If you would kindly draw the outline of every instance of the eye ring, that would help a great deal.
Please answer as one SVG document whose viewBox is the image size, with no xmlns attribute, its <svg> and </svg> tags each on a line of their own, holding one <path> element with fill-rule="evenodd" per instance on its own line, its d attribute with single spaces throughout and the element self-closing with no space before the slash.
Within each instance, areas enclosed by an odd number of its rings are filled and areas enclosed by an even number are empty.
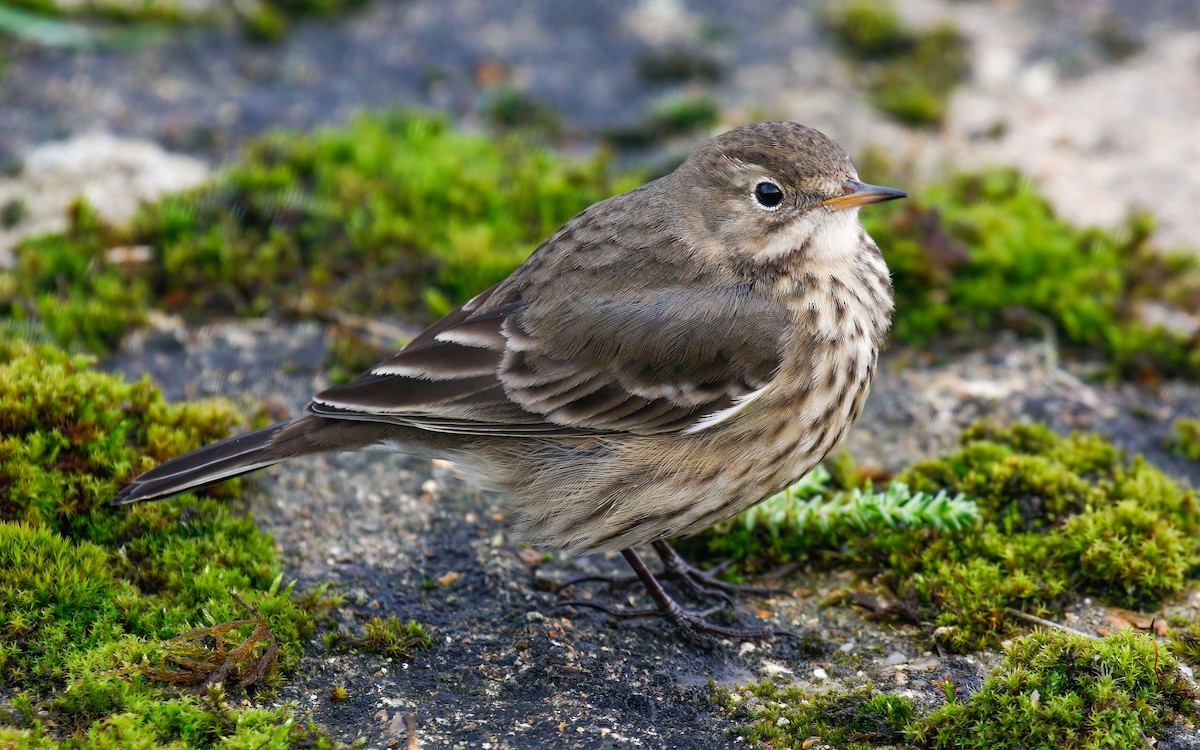
<svg viewBox="0 0 1200 750">
<path fill-rule="evenodd" d="M 754 189 L 753 194 L 755 200 L 760 207 L 767 210 L 775 210 L 782 204 L 784 196 L 782 189 L 775 183 L 768 181 L 762 181 L 757 184 Z"/>
</svg>

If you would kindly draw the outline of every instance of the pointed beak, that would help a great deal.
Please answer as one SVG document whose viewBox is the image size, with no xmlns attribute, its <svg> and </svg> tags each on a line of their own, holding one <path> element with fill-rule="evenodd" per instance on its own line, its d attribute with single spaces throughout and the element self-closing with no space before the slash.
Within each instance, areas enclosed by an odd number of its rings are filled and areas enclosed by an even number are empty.
<svg viewBox="0 0 1200 750">
<path fill-rule="evenodd" d="M 841 210 L 907 197 L 907 193 L 898 189 L 868 184 L 852 179 L 846 181 L 844 186 L 845 194 L 825 200 L 820 205 L 828 206 L 834 210 Z"/>
</svg>

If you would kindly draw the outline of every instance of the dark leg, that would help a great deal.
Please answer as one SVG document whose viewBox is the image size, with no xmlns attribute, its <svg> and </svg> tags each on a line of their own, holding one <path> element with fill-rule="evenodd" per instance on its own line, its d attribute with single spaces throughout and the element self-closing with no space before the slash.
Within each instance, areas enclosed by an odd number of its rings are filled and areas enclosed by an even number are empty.
<svg viewBox="0 0 1200 750">
<path fill-rule="evenodd" d="M 730 597 L 734 595 L 766 596 L 773 595 L 784 595 L 791 593 L 785 589 L 730 584 L 720 580 L 710 573 L 691 565 L 665 540 L 657 540 L 651 544 L 665 566 L 663 576 L 681 581 L 696 598 L 717 597 L 730 601 Z M 727 561 L 713 571 L 719 572 L 729 565 Z"/>
<path fill-rule="evenodd" d="M 769 639 L 782 633 L 766 630 L 730 628 L 712 624 L 704 619 L 706 615 L 711 614 L 714 610 L 696 611 L 683 608 L 669 596 L 635 551 L 626 548 L 622 553 L 644 585 L 657 606 L 661 615 L 671 623 L 685 640 L 703 646 L 713 646 L 713 636 L 742 640 L 761 639 Z"/>
<path fill-rule="evenodd" d="M 727 567 L 729 562 L 722 563 L 710 572 L 702 570 L 690 564 L 665 540 L 658 540 L 651 544 L 665 567 L 658 577 L 679 581 L 691 596 L 701 600 L 717 598 L 729 605 L 733 604 L 733 596 L 741 595 L 756 596 L 786 595 L 790 593 L 787 589 L 731 584 L 720 580 L 714 576 Z M 636 576 L 591 575 L 569 580 L 558 587 L 560 591 L 574 585 L 590 582 L 606 582 L 613 586 L 633 584 L 641 579 Z"/>
</svg>

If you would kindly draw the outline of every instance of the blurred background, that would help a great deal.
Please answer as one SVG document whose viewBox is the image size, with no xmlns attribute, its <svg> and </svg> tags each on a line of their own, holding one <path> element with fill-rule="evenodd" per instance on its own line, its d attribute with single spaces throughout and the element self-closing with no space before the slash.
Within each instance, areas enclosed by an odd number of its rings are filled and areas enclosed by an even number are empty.
<svg viewBox="0 0 1200 750">
<path fill-rule="evenodd" d="M 820 128 L 855 155 L 864 179 L 905 187 L 916 200 L 879 211 L 873 229 L 892 253 L 902 300 L 898 340 L 923 343 L 934 335 L 1027 324 L 1030 317 L 1128 372 L 1195 373 L 1198 361 L 1176 344 L 1196 342 L 1198 287 L 1178 278 L 1185 261 L 1159 262 L 1159 248 L 1191 255 L 1199 244 L 1200 162 L 1200 4 L 1179 0 L 1044 3 L 1007 0 L 727 3 L 675 0 L 599 3 L 347 0 L 11 0 L 0 4 L 0 273 L 18 272 L 0 284 L 0 304 L 46 324 L 56 338 L 106 352 L 151 309 L 174 314 L 366 314 L 424 321 L 503 275 L 560 222 L 594 200 L 671 169 L 698 139 L 740 123 L 789 118 Z M 1065 242 L 1057 220 L 1101 231 Z M 88 279 L 79 278 L 78 252 L 98 257 Z M 980 215 L 979 200 L 1006 207 L 995 220 Z M 374 288 L 361 289 L 363 272 L 375 274 Z"/>
</svg>

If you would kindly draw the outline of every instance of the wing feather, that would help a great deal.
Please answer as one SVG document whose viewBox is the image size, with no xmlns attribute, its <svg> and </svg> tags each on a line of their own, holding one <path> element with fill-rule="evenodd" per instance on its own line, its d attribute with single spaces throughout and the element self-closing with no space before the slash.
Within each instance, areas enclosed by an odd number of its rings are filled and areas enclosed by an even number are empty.
<svg viewBox="0 0 1200 750">
<path fill-rule="evenodd" d="M 671 269 L 645 269 L 645 264 L 657 261 L 626 253 L 613 256 L 644 267 L 619 269 L 629 278 L 659 278 L 659 287 L 640 288 L 632 283 L 607 292 L 596 285 L 593 268 L 557 268 L 536 254 L 513 276 L 444 317 L 400 350 L 357 379 L 317 394 L 307 410 L 330 418 L 375 420 L 454 434 L 572 436 L 617 432 L 640 434 L 697 431 L 720 420 L 715 418 L 764 388 L 779 370 L 780 352 L 792 320 L 786 310 L 755 290 L 754 282 L 725 276 L 679 280 Z"/>
</svg>

